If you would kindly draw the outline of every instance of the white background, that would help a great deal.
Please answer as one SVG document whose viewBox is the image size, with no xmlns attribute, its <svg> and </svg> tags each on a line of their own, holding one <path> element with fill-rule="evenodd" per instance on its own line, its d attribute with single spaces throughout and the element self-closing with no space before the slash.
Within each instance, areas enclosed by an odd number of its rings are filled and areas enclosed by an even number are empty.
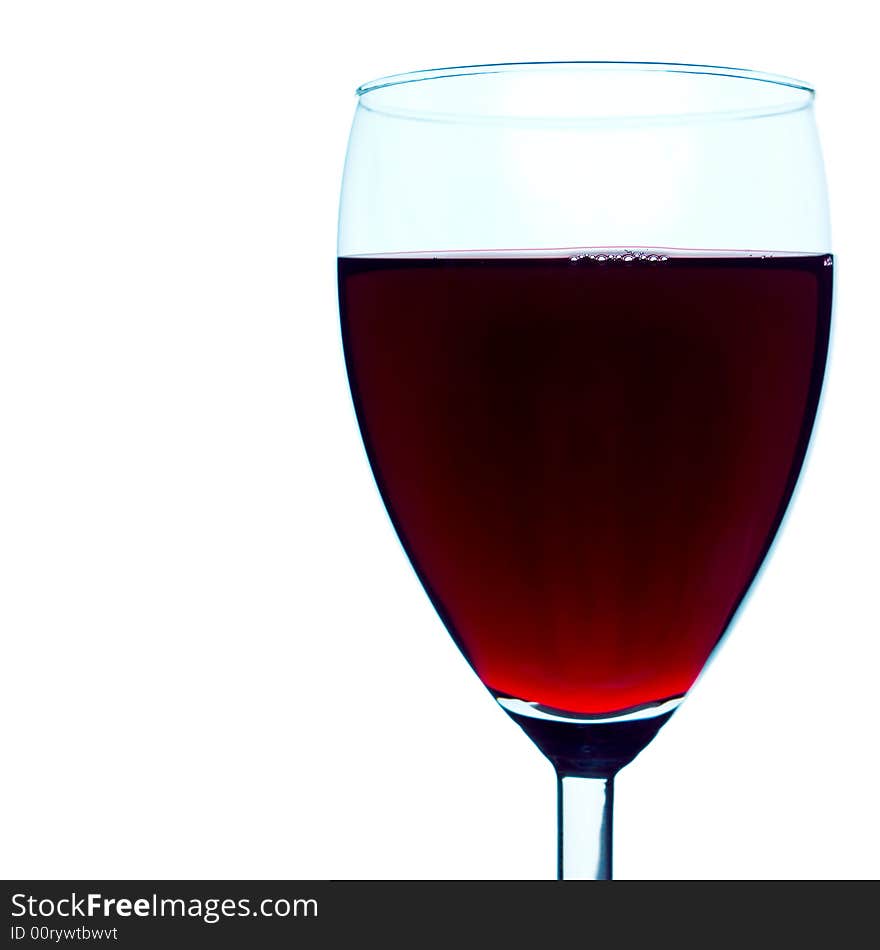
<svg viewBox="0 0 880 950">
<path fill-rule="evenodd" d="M 870 3 L 648 2 L 607 3 L 385 3 L 153 2 L 6 2 L 0 21 L 0 600 L 2 766 L 0 877 L 534 878 L 554 875 L 555 790 L 551 768 L 489 698 L 445 634 L 406 562 L 375 491 L 350 407 L 338 336 L 335 291 L 335 232 L 339 184 L 356 84 L 379 75 L 418 67 L 537 58 L 642 59 L 713 63 L 782 72 L 814 81 L 829 178 L 839 285 L 831 369 L 810 462 L 784 536 L 727 644 L 677 716 L 617 782 L 616 872 L 620 878 L 876 877 L 880 871 L 878 732 L 878 393 L 876 73 Z"/>
</svg>

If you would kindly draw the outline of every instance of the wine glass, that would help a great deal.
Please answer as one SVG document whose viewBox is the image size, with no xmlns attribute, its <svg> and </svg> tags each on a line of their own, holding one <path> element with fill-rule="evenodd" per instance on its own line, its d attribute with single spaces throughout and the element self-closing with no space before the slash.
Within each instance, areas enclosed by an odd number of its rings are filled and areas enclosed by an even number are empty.
<svg viewBox="0 0 880 950">
<path fill-rule="evenodd" d="M 356 413 L 373 474 L 398 536 L 427 594 L 464 656 L 501 706 L 550 760 L 558 772 L 559 878 L 611 878 L 613 776 L 645 747 L 682 701 L 740 607 L 776 536 L 804 461 L 824 375 L 833 300 L 827 198 L 810 86 L 800 81 L 741 69 L 665 63 L 555 62 L 445 68 L 379 79 L 360 87 L 344 172 L 338 242 L 339 299 L 345 358 Z"/>
</svg>

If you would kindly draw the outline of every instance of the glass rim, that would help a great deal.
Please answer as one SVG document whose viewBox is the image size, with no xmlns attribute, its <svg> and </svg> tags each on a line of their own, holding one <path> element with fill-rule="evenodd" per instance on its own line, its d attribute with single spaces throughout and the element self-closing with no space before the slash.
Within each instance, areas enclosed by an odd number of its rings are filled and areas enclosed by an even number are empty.
<svg viewBox="0 0 880 950">
<path fill-rule="evenodd" d="M 743 68 L 702 64 L 655 61 L 595 60 L 537 60 L 526 61 L 480 64 L 423 69 L 382 76 L 359 85 L 354 92 L 359 98 L 382 89 L 401 85 L 449 78 L 508 73 L 543 72 L 560 71 L 573 68 L 586 72 L 614 71 L 627 72 L 660 72 L 725 77 L 749 81 L 766 83 L 794 89 L 808 93 L 811 98 L 815 97 L 815 88 L 808 82 L 789 76 Z"/>
<path fill-rule="evenodd" d="M 366 82 L 357 88 L 358 108 L 390 117 L 435 122 L 524 122 L 584 125 L 596 123 L 647 123 L 770 117 L 785 115 L 812 108 L 816 91 L 810 83 L 787 76 L 736 67 L 646 61 L 584 60 L 553 61 L 529 61 L 436 68 L 389 75 Z M 653 74 L 657 79 L 677 76 L 718 92 L 703 97 L 703 102 L 670 100 L 660 107 L 632 105 L 610 114 L 592 104 L 588 94 L 568 115 L 553 111 L 553 103 L 561 101 L 549 95 L 550 112 L 546 113 L 526 93 L 522 112 L 509 106 L 534 83 L 535 90 L 548 78 L 577 89 L 580 82 L 586 94 L 594 81 L 603 82 L 607 101 L 607 84 L 627 80 L 630 86 L 629 102 L 634 104 L 631 83 L 635 79 L 650 89 Z M 464 95 L 469 86 L 447 86 L 441 80 L 478 81 L 485 77 L 516 83 L 517 95 L 496 112 L 498 98 Z M 737 81 L 737 85 L 711 86 L 711 82 L 721 80 Z M 423 94 L 417 91 L 419 84 L 426 84 Z"/>
</svg>

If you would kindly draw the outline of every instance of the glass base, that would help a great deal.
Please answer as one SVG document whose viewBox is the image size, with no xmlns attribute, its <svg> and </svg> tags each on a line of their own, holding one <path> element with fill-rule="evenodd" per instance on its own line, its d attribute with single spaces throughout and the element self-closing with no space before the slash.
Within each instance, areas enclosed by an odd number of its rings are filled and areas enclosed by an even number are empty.
<svg viewBox="0 0 880 950">
<path fill-rule="evenodd" d="M 575 776 L 590 778 L 610 778 L 635 758 L 673 714 L 684 696 L 673 697 L 657 703 L 609 714 L 595 715 L 572 713 L 496 694 L 495 698 L 552 763 L 560 777 Z"/>
</svg>

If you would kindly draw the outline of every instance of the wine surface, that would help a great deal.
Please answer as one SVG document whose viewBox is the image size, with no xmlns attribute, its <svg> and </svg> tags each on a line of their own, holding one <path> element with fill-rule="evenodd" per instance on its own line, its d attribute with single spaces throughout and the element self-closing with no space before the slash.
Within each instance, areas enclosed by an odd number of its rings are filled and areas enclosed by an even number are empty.
<svg viewBox="0 0 880 950">
<path fill-rule="evenodd" d="M 379 489 L 407 554 L 446 626 L 484 683 L 495 693 L 570 712 L 602 715 L 685 694 L 729 623 L 768 551 L 799 475 L 815 414 L 828 350 L 833 266 L 828 256 L 728 256 L 666 252 L 668 257 L 610 254 L 547 256 L 504 254 L 339 259 L 340 305 L 345 356 L 358 420 Z"/>
</svg>

